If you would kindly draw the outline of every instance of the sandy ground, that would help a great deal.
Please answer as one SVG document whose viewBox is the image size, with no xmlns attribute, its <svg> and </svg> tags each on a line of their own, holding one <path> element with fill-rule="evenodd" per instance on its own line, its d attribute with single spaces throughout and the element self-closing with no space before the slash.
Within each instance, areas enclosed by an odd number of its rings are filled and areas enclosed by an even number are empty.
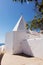
<svg viewBox="0 0 43 65">
<path fill-rule="evenodd" d="M 22 55 L 13 55 L 6 53 L 5 53 L 2 59 L 1 64 L 2 65 L 43 65 L 43 59 L 32 57 L 30 57 Z"/>
</svg>

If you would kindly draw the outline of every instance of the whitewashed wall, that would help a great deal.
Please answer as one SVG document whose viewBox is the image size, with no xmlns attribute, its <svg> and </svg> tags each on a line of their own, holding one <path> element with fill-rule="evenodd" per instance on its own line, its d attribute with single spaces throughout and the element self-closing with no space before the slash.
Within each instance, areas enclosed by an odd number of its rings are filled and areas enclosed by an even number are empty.
<svg viewBox="0 0 43 65">
<path fill-rule="evenodd" d="M 16 32 L 11 32 L 6 34 L 6 41 L 5 39 L 6 47 L 6 51 L 12 54 L 25 53 L 25 54 L 37 57 L 43 58 L 43 38 L 36 38 L 32 39 L 31 37 L 31 39 L 27 38 L 28 34 L 25 33 L 27 32 L 23 32 L 17 31 L 18 32 L 14 31 Z"/>
<path fill-rule="evenodd" d="M 23 52 L 22 51 L 22 45 L 21 41 L 25 38 L 26 33 L 24 32 L 16 31 L 18 32 L 13 32 L 13 52 L 14 54 L 19 53 Z"/>
<path fill-rule="evenodd" d="M 33 56 L 32 49 L 31 51 L 31 46 L 29 46 L 29 41 L 28 43 L 27 39 L 26 39 L 21 42 L 22 44 L 22 52 L 27 55 L 32 56 Z"/>
<path fill-rule="evenodd" d="M 6 34 L 5 40 L 6 48 L 6 52 L 13 53 L 13 49 L 12 51 L 13 47 L 13 32 L 10 32 Z"/>
<path fill-rule="evenodd" d="M 43 58 L 43 38 L 37 38 L 33 39 L 27 39 L 28 44 L 32 52 L 33 56 L 41 58 Z M 28 54 L 28 53 L 27 52 L 27 54 Z"/>
<path fill-rule="evenodd" d="M 22 51 L 22 46 L 21 42 L 25 37 L 26 33 L 24 32 L 17 31 L 13 32 L 10 32 L 6 34 L 6 40 L 5 38 L 6 47 L 6 51 L 7 51 L 12 54 L 21 53 Z"/>
</svg>

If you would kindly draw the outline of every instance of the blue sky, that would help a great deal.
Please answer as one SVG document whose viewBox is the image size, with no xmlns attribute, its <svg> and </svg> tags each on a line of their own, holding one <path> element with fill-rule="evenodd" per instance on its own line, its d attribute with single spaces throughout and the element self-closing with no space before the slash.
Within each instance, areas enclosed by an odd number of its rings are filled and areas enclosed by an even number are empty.
<svg viewBox="0 0 43 65">
<path fill-rule="evenodd" d="M 33 9 L 34 9 L 34 4 L 32 3 L 27 3 L 29 4 L 24 3 L 24 4 L 19 3 L 15 2 L 17 3 L 12 2 L 12 0 L 0 0 L 0 42 L 5 42 L 5 36 L 6 32 L 12 31 L 12 30 L 17 22 L 21 15 L 23 16 L 26 22 L 29 21 L 31 21 L 34 17 L 35 13 Z"/>
</svg>

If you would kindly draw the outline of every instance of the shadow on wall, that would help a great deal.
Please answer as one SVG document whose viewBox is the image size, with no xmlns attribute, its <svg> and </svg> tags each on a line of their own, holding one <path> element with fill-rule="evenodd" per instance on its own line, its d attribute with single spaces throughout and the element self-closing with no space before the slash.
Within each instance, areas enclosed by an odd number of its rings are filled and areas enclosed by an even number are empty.
<svg viewBox="0 0 43 65">
<path fill-rule="evenodd" d="M 28 43 L 27 39 L 24 39 L 22 42 L 22 52 L 27 55 L 32 56 L 33 56 L 33 54 L 30 46 L 29 45 L 29 41 Z"/>
<path fill-rule="evenodd" d="M 20 44 L 21 44 L 22 52 L 19 54 L 14 54 L 17 55 L 27 57 L 34 57 L 30 46 L 29 45 L 28 41 L 25 39 L 23 40 L 22 40 Z"/>
</svg>

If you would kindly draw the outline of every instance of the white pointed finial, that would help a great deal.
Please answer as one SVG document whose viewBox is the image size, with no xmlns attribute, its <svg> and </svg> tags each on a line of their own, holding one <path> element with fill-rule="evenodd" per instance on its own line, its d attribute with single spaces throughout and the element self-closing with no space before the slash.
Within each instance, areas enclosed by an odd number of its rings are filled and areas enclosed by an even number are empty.
<svg viewBox="0 0 43 65">
<path fill-rule="evenodd" d="M 26 24 L 24 20 L 23 16 L 21 16 L 13 30 L 14 31 L 24 31 L 25 30 L 25 26 Z"/>
</svg>

